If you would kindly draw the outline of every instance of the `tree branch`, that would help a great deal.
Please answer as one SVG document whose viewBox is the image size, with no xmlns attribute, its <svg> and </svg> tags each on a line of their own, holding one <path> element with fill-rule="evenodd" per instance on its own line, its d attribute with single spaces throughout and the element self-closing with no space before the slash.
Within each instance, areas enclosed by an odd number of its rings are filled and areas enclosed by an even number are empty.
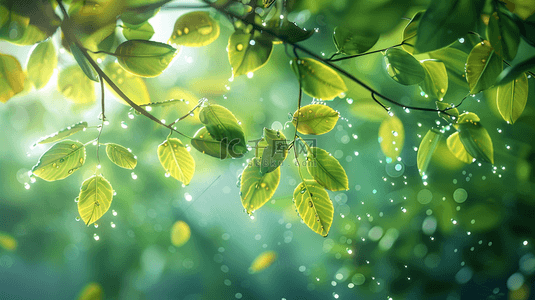
<svg viewBox="0 0 535 300">
<path fill-rule="evenodd" d="M 230 11 L 226 11 L 208 0 L 202 0 L 203 2 L 222 13 L 250 25 L 256 30 L 260 31 L 280 40 L 284 43 L 290 45 L 304 53 L 320 61 L 334 69 L 346 77 L 364 88 L 370 92 L 395 105 L 401 107 L 413 110 L 439 112 L 446 113 L 445 111 L 433 108 L 425 108 L 405 105 L 377 91 L 369 85 L 352 75 L 348 72 L 305 47 L 290 41 L 286 38 L 279 35 L 271 29 L 261 26 L 250 20 L 246 17 L 242 16 Z"/>
<path fill-rule="evenodd" d="M 103 78 L 115 92 L 134 109 L 146 117 L 159 124 L 160 125 L 165 127 L 187 138 L 191 139 L 193 138 L 175 129 L 171 126 L 163 123 L 157 118 L 153 115 L 148 112 L 142 107 L 133 102 L 129 97 L 125 95 L 123 91 L 112 81 L 89 54 L 87 49 L 84 47 L 73 33 L 71 28 L 67 28 L 65 22 L 69 20 L 68 14 L 63 4 L 62 0 L 56 0 L 64 16 L 62 24 L 62 29 L 68 42 L 73 43 L 80 48 L 81 52 L 98 74 L 102 81 Z"/>
</svg>

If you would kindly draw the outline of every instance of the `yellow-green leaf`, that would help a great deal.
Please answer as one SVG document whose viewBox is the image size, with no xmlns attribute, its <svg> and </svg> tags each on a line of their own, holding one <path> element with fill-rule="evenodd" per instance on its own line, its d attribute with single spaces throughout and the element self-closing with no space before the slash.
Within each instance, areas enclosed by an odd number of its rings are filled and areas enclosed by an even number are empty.
<svg viewBox="0 0 535 300">
<path fill-rule="evenodd" d="M 416 43 L 417 37 L 417 33 L 419 22 L 421 18 L 425 11 L 418 11 L 412 18 L 406 26 L 403 31 L 402 48 L 406 51 L 412 54 L 416 54 L 420 53 L 413 47 Z"/>
<path fill-rule="evenodd" d="M 281 131 L 264 128 L 264 135 L 263 139 L 266 143 L 266 147 L 262 149 L 261 163 L 260 168 L 262 174 L 269 173 L 273 171 L 279 167 L 287 157 L 288 147 L 287 141 L 285 135 Z"/>
<path fill-rule="evenodd" d="M 470 155 L 477 159 L 479 159 L 487 162 L 494 163 L 493 151 L 493 146 L 492 141 L 486 129 L 478 122 L 466 122 L 459 124 L 459 136 L 462 143 Z"/>
<path fill-rule="evenodd" d="M 378 40 L 380 35 L 377 33 L 369 33 L 364 34 L 354 29 L 349 25 L 343 24 L 334 28 L 333 36 L 333 40 L 338 52 L 348 55 L 353 55 L 366 52 L 370 49 L 376 44 Z"/>
<path fill-rule="evenodd" d="M 379 142 L 381 146 L 382 152 L 388 157 L 395 159 L 399 156 L 402 150 L 404 142 L 404 128 L 402 122 L 396 117 L 390 117 L 382 122 L 379 129 Z"/>
<path fill-rule="evenodd" d="M 265 251 L 256 257 L 254 261 L 252 263 L 249 269 L 249 273 L 253 274 L 261 271 L 267 268 L 275 262 L 277 258 L 277 255 L 275 251 Z"/>
<path fill-rule="evenodd" d="M 387 71 L 391 78 L 403 85 L 409 85 L 418 84 L 425 80 L 426 76 L 426 72 L 421 63 L 409 53 L 401 49 L 395 48 L 390 48 L 385 52 L 384 57 Z"/>
<path fill-rule="evenodd" d="M 123 27 L 122 32 L 124 36 L 127 40 L 149 40 L 154 34 L 155 33 L 153 27 L 147 21 L 140 26 L 137 26 L 133 27 L 127 26 Z"/>
<path fill-rule="evenodd" d="M 489 21 L 487 29 L 487 35 L 491 44 L 495 50 L 497 54 L 502 56 L 508 60 L 513 60 L 517 53 L 520 41 L 520 30 L 515 20 L 515 16 L 505 6 L 498 2 L 496 4 L 497 8 L 495 12 L 489 17 Z"/>
<path fill-rule="evenodd" d="M 437 109 L 442 110 L 446 110 L 446 114 L 438 111 L 438 115 L 443 118 L 445 118 L 451 122 L 451 123 L 455 123 L 458 121 L 459 117 L 459 112 L 457 108 L 452 108 L 452 105 L 448 103 L 439 101 L 436 101 L 436 103 Z"/>
<path fill-rule="evenodd" d="M 448 76 L 446 68 L 444 63 L 438 61 L 432 60 L 424 60 L 420 62 L 425 70 L 425 79 L 420 85 L 421 89 L 430 96 L 439 100 L 443 98 L 446 93 L 448 89 Z"/>
<path fill-rule="evenodd" d="M 72 125 L 53 134 L 41 138 L 36 142 L 35 142 L 33 146 L 35 146 L 38 144 L 44 144 L 54 142 L 61 140 L 78 132 L 81 131 L 85 130 L 88 126 L 87 122 L 82 121 L 82 122 L 77 123 Z"/>
<path fill-rule="evenodd" d="M 229 60 L 232 70 L 233 76 L 237 76 L 253 72 L 266 64 L 269 59 L 272 52 L 273 44 L 270 39 L 262 35 L 258 30 L 251 34 L 240 29 L 235 31 L 229 38 L 228 47 L 228 52 Z"/>
<path fill-rule="evenodd" d="M 294 113 L 292 122 L 294 126 L 297 126 L 297 131 L 302 134 L 319 135 L 329 132 L 334 128 L 339 117 L 339 113 L 328 106 L 317 104 L 312 104 L 301 107 L 300 110 Z"/>
<path fill-rule="evenodd" d="M 465 73 L 465 66 L 468 58 L 468 54 L 462 51 L 455 48 L 450 47 L 446 47 L 429 53 L 429 56 L 433 59 L 443 62 L 448 72 L 448 79 L 459 85 L 463 87 L 468 86 Z"/>
<path fill-rule="evenodd" d="M 77 65 L 73 65 L 61 70 L 58 77 L 58 90 L 67 98 L 75 103 L 80 104 L 92 103 L 96 101 L 96 96 L 94 88 L 94 84 L 84 73 L 81 68 Z"/>
<path fill-rule="evenodd" d="M 211 17 L 207 12 L 199 11 L 195 11 L 193 12 L 187 13 L 180 16 L 175 23 L 171 38 L 169 39 L 169 43 L 191 47 L 198 47 L 207 45 L 215 41 L 219 37 L 220 29 L 218 22 Z"/>
<path fill-rule="evenodd" d="M 137 160 L 136 155 L 132 154 L 131 150 L 124 147 L 120 145 L 112 143 L 108 143 L 106 146 L 106 153 L 109 159 L 115 164 L 120 167 L 127 169 L 134 169 L 137 164 Z"/>
<path fill-rule="evenodd" d="M 326 151 L 320 148 L 314 147 L 307 147 L 307 159 L 306 163 L 308 172 L 312 175 L 317 182 L 329 190 L 333 191 L 348 190 L 348 180 L 346 172 L 336 158 Z"/>
<path fill-rule="evenodd" d="M 84 55 L 82 51 L 76 44 L 72 43 L 69 47 L 73 56 L 78 64 L 78 65 L 83 72 L 88 78 L 89 79 L 96 82 L 99 82 L 99 78 L 98 74 L 91 64 L 90 64 L 88 60 Z"/>
<path fill-rule="evenodd" d="M 15 238 L 8 234 L 3 232 L 0 232 L 0 247 L 8 251 L 14 251 L 17 247 L 17 241 Z"/>
<path fill-rule="evenodd" d="M 335 70 L 316 60 L 308 58 L 304 58 L 302 59 L 296 59 L 291 62 L 292 69 L 298 78 L 300 82 L 302 90 L 308 95 L 312 97 L 324 100 L 331 100 L 347 91 L 347 88 L 345 83 Z"/>
<path fill-rule="evenodd" d="M 502 85 L 498 86 L 497 91 L 497 96 L 496 100 L 498 109 L 503 119 L 509 123 L 514 123 L 520 116 L 524 110 L 528 97 L 528 80 L 525 73 L 518 78 Z"/>
<path fill-rule="evenodd" d="M 227 147 L 228 145 L 224 143 L 213 138 L 206 128 L 207 127 L 201 127 L 195 134 L 193 139 L 191 139 L 191 143 L 194 148 L 204 154 L 221 159 L 231 158 L 228 154 Z"/>
<path fill-rule="evenodd" d="M 78 297 L 78 300 L 100 300 L 104 299 L 104 294 L 102 286 L 97 283 L 93 282 L 88 284 L 84 287 L 84 288 L 80 293 Z"/>
<path fill-rule="evenodd" d="M 50 79 L 57 65 L 57 57 L 56 50 L 52 41 L 48 40 L 37 45 L 32 51 L 29 57 L 27 65 L 27 70 L 28 76 L 33 83 L 36 89 L 40 89 L 46 85 Z"/>
<path fill-rule="evenodd" d="M 199 118 L 213 138 L 218 141 L 222 141 L 230 156 L 235 157 L 240 157 L 248 151 L 247 149 L 246 142 L 243 130 L 237 119 L 229 110 L 222 106 L 214 104 L 210 104 L 202 108 L 202 109 L 199 113 Z"/>
<path fill-rule="evenodd" d="M 176 247 L 180 247 L 187 243 L 189 240 L 191 236 L 191 230 L 189 226 L 186 222 L 179 220 L 181 221 L 176 221 L 173 225 L 171 231 L 171 243 Z"/>
<path fill-rule="evenodd" d="M 264 205 L 274 194 L 280 182 L 280 167 L 271 172 L 262 174 L 260 171 L 260 159 L 254 158 L 247 166 L 241 175 L 240 183 L 240 192 L 242 205 L 248 213 L 251 213 Z"/>
<path fill-rule="evenodd" d="M 458 159 L 463 162 L 468 164 L 472 163 L 474 158 L 467 152 L 465 148 L 460 139 L 459 134 L 458 132 L 455 132 L 449 136 L 447 140 L 447 146 L 451 153 Z"/>
<path fill-rule="evenodd" d="M 87 226 L 100 219 L 108 210 L 111 204 L 113 197 L 113 190 L 111 184 L 101 175 L 93 175 L 82 183 L 78 200 L 78 211 L 81 218 Z"/>
<path fill-rule="evenodd" d="M 119 45 L 115 51 L 115 55 L 120 65 L 126 70 L 136 75 L 144 77 L 155 77 L 159 75 L 168 67 L 172 60 L 178 52 L 176 49 L 169 45 L 163 43 L 141 40 L 130 40 Z"/>
<path fill-rule="evenodd" d="M 358 118 L 368 121 L 373 122 L 381 122 L 384 120 L 389 118 L 388 112 L 382 107 L 374 101 L 370 99 L 361 99 L 351 104 L 350 109 L 351 113 Z"/>
<path fill-rule="evenodd" d="M 25 75 L 19 62 L 14 56 L 4 54 L 0 54 L 0 102 L 6 103 L 10 98 L 19 93 L 23 91 L 24 87 Z"/>
<path fill-rule="evenodd" d="M 120 88 L 127 97 L 135 103 L 139 105 L 150 103 L 150 96 L 145 82 L 143 78 L 138 77 L 130 73 L 125 71 L 119 64 L 115 62 L 111 62 L 105 66 L 104 71 L 113 79 L 115 84 Z M 115 99 L 121 103 L 126 105 L 130 105 L 125 101 L 112 89 L 107 84 L 107 86 L 112 92 L 115 96 Z"/>
<path fill-rule="evenodd" d="M 167 173 L 187 186 L 193 177 L 195 169 L 195 161 L 187 149 L 178 138 L 169 138 L 158 146 L 158 157 L 161 164 Z"/>
<path fill-rule="evenodd" d="M 466 76 L 470 89 L 470 94 L 476 94 L 493 86 L 498 76 L 501 72 L 503 68 L 502 60 L 495 52 L 488 41 L 480 42 L 473 48 L 468 57 L 466 65 Z"/>
<path fill-rule="evenodd" d="M 317 233 L 325 237 L 327 236 L 333 220 L 334 208 L 327 192 L 323 187 L 313 180 L 306 180 L 298 185 L 294 191 L 293 196 L 294 203 L 301 218 L 307 226 Z"/>
<path fill-rule="evenodd" d="M 430 162 L 434 152 L 442 135 L 440 132 L 432 129 L 427 132 L 427 133 L 423 138 L 418 149 L 417 158 L 417 164 L 419 171 L 420 175 L 423 176 L 427 170 L 428 166 Z"/>
<path fill-rule="evenodd" d="M 34 175 L 47 181 L 52 181 L 64 179 L 72 174 L 84 164 L 86 155 L 85 146 L 80 142 L 69 140 L 65 140 L 55 144 L 40 157 L 38 163 L 33 167 L 32 171 Z"/>
</svg>

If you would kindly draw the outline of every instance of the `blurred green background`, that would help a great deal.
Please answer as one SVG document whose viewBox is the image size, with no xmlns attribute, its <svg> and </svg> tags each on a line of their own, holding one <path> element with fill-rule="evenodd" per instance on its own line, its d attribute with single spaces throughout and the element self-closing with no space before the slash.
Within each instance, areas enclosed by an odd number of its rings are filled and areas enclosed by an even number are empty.
<svg viewBox="0 0 535 300">
<path fill-rule="evenodd" d="M 98 228 L 80 223 L 75 201 L 82 181 L 92 175 L 97 164 L 95 146 L 89 146 L 85 168 L 62 181 L 29 180 L 28 172 L 49 145 L 31 146 L 37 139 L 84 120 L 94 127 L 71 137 L 84 143 L 96 138 L 100 103 L 84 106 L 70 102 L 56 90 L 57 71 L 45 89 L 33 91 L 0 105 L 0 179 L 0 299 L 75 299 L 88 284 L 97 283 L 107 299 L 523 299 L 533 297 L 535 207 L 533 166 L 534 160 L 535 116 L 532 78 L 527 108 L 514 126 L 506 124 L 496 111 L 493 91 L 468 98 L 459 110 L 478 112 L 493 141 L 496 165 L 473 163 L 468 166 L 450 155 L 443 139 L 434 156 L 425 181 L 418 174 L 415 149 L 427 130 L 441 121 L 435 113 L 393 110 L 405 127 L 405 141 L 400 161 L 388 161 L 381 151 L 377 136 L 380 122 L 373 118 L 378 108 L 364 89 L 346 80 L 349 90 L 345 99 L 337 98 L 327 105 L 339 111 L 342 117 L 333 131 L 317 138 L 317 146 L 328 150 L 339 160 L 349 176 L 350 191 L 329 193 L 335 208 L 334 222 L 327 238 L 320 237 L 300 221 L 292 202 L 292 193 L 300 178 L 289 159 L 282 166 L 281 182 L 274 198 L 251 217 L 244 212 L 236 183 L 248 157 L 221 161 L 192 150 L 197 169 L 190 185 L 183 187 L 176 179 L 166 177 L 157 157 L 156 149 L 169 132 L 131 111 L 106 91 L 106 114 L 110 124 L 104 127 L 101 141 L 118 143 L 132 149 L 139 161 L 134 172 L 113 166 L 101 149 L 102 172 L 116 191 L 110 210 L 98 222 Z M 250 78 L 241 75 L 230 82 L 231 72 L 225 47 L 233 25 L 220 17 L 222 33 L 216 42 L 201 48 L 183 48 L 170 67 L 159 77 L 146 80 L 152 103 L 178 97 L 190 101 L 165 108 L 153 107 L 152 114 L 170 121 L 184 114 L 202 97 L 230 109 L 242 123 L 249 141 L 261 138 L 263 127 L 282 128 L 287 137 L 293 136 L 294 128 L 286 125 L 297 106 L 298 86 L 283 45 L 275 45 L 270 61 Z M 419 88 L 399 85 L 387 75 L 381 53 L 338 63 L 345 69 L 383 93 L 408 105 L 435 107 L 433 102 L 421 96 Z M 316 33 L 302 45 L 328 56 L 336 51 L 331 38 L 333 27 L 325 23 L 323 15 L 304 11 L 288 17 Z M 167 42 L 175 19 L 184 11 L 163 10 L 150 21 L 157 32 L 151 40 Z M 189 225 L 192 237 L 179 248 L 171 244 L 171 227 L 179 219 Z M 405 20 L 381 38 L 372 51 L 400 43 Z M 249 269 L 255 258 L 268 250 L 277 254 L 273 264 L 253 275 Z M 31 47 L 19 47 L 0 41 L 1 53 L 17 56 L 24 66 Z M 469 90 L 451 81 L 445 101 L 458 103 Z M 201 126 L 196 115 L 179 123 L 179 130 L 192 134 Z M 467 53 L 478 40 L 468 36 L 455 46 Z M 59 69 L 75 63 L 67 52 L 59 56 Z M 413 8 L 403 15 L 409 17 L 424 6 Z M 313 100 L 305 94 L 303 105 Z M 53 43 L 60 45 L 57 34 Z"/>
</svg>

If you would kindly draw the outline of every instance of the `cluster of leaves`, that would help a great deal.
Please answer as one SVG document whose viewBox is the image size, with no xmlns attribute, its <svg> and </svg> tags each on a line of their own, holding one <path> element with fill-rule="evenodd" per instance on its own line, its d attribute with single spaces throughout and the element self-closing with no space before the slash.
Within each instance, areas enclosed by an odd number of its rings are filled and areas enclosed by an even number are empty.
<svg viewBox="0 0 535 300">
<path fill-rule="evenodd" d="M 481 37 L 481 42 L 476 44 L 469 54 L 456 48 L 457 39 L 470 34 L 482 36 L 472 31 L 476 29 L 476 22 L 483 11 L 485 1 L 448 1 L 432 3 L 426 11 L 417 12 L 405 27 L 401 44 L 384 50 L 384 57 L 387 73 L 397 82 L 404 85 L 418 85 L 422 91 L 422 95 L 435 100 L 439 114 L 449 124 L 439 129 L 430 129 L 422 140 L 418 152 L 418 168 L 424 177 L 431 158 L 441 137 L 453 126 L 454 132 L 449 134 L 447 141 L 448 148 L 455 157 L 468 164 L 476 160 L 494 163 L 493 146 L 489 134 L 481 124 L 478 116 L 470 112 L 460 113 L 453 103 L 442 102 L 448 88 L 449 80 L 468 90 L 471 95 L 493 88 L 497 94 L 496 98 L 498 110 L 505 121 L 512 124 L 519 118 L 525 108 L 528 96 L 528 78 L 526 72 L 533 66 L 525 62 L 518 63 L 504 70 L 504 65 L 515 58 L 522 36 L 528 43 L 533 44 L 530 28 L 531 19 L 522 20 L 508 10 L 502 2 L 490 1 L 490 15 L 486 23 L 487 40 Z M 338 51 L 335 55 L 343 54 L 352 57 L 358 56 L 372 48 L 378 39 L 379 35 L 368 35 L 350 30 L 343 25 L 335 29 L 333 39 Z M 399 156 L 403 143 L 403 124 L 394 117 L 383 121 L 379 134 L 382 149 L 385 155 L 392 158 Z M 466 14 L 462 19 L 449 17 L 461 14 Z"/>
<path fill-rule="evenodd" d="M 192 180 L 195 170 L 195 162 L 188 145 L 170 135 L 175 132 L 190 140 L 192 147 L 202 153 L 220 159 L 243 157 L 248 151 L 245 135 L 240 123 L 228 109 L 216 104 L 200 103 L 199 119 L 203 125 L 191 138 L 173 127 L 181 118 L 169 125 L 161 122 L 142 107 L 173 103 L 174 100 L 156 103 L 150 100 L 144 79 L 162 74 L 182 47 L 199 47 L 209 45 L 220 36 L 220 24 L 208 12 L 194 11 L 179 16 L 167 44 L 150 40 L 155 32 L 148 20 L 156 15 L 165 2 L 133 0 L 107 1 L 100 3 L 81 1 L 58 1 L 64 15 L 62 21 L 55 13 L 56 3 L 48 0 L 36 1 L 42 13 L 38 15 L 22 1 L 1 0 L 0 38 L 19 45 L 37 44 L 31 51 L 25 71 L 15 57 L 1 54 L 0 100 L 4 102 L 26 90 L 43 88 L 50 80 L 58 62 L 56 49 L 50 37 L 60 28 L 63 34 L 62 46 L 71 53 L 76 63 L 60 70 L 58 78 L 58 90 L 66 97 L 78 103 L 96 102 L 94 82 L 106 83 L 121 102 L 131 106 L 138 112 L 171 130 L 171 134 L 157 147 L 157 155 L 166 173 L 186 185 Z M 438 142 L 451 126 L 457 130 L 447 137 L 448 148 L 460 160 L 467 163 L 478 160 L 494 163 L 492 140 L 475 113 L 466 112 L 461 114 L 454 105 L 443 102 L 449 80 L 467 88 L 471 95 L 497 86 L 497 106 L 505 122 L 514 123 L 522 113 L 527 101 L 528 88 L 526 72 L 534 66 L 534 57 L 503 70 L 503 66 L 516 57 L 521 37 L 534 46 L 534 17 L 523 20 L 513 14 L 499 1 L 455 1 L 433 2 L 426 11 L 417 12 L 406 27 L 400 44 L 383 50 L 386 72 L 396 81 L 404 85 L 418 85 L 426 96 L 436 100 L 438 112 L 450 125 L 437 129 L 430 129 L 422 141 L 417 154 L 418 167 L 423 177 Z M 274 5 L 274 1 L 206 1 L 207 6 L 228 14 L 235 28 L 228 40 L 228 57 L 234 77 L 257 71 L 268 62 L 275 45 L 283 43 L 311 54 L 314 58 L 301 58 L 296 54 L 290 62 L 302 92 L 316 99 L 331 100 L 347 92 L 347 86 L 338 73 L 341 69 L 328 60 L 313 55 L 296 44 L 311 37 L 314 31 L 308 31 L 281 17 L 286 9 L 295 10 L 303 4 L 299 1 L 291 1 L 288 6 Z M 296 133 L 291 143 L 278 131 L 266 128 L 252 159 L 241 175 L 241 200 L 246 211 L 250 213 L 264 205 L 273 195 L 280 181 L 280 168 L 292 146 L 296 151 L 301 139 L 297 134 L 314 135 L 324 134 L 334 129 L 339 113 L 325 105 L 316 104 L 300 107 L 300 97 L 298 107 L 292 118 Z M 312 147 L 303 141 L 307 155 L 306 166 L 311 179 L 302 176 L 298 153 L 294 152 L 302 182 L 296 187 L 293 198 L 300 216 L 311 229 L 326 237 L 332 222 L 333 206 L 326 190 L 336 191 L 348 189 L 347 175 L 338 161 L 323 149 Z M 86 144 L 63 139 L 88 127 L 87 122 L 81 122 L 42 140 L 37 143 L 58 142 L 44 153 L 32 171 L 34 175 L 48 181 L 64 179 L 83 166 L 86 160 Z M 344 55 L 346 59 L 366 54 L 378 41 L 381 33 L 391 29 L 398 21 L 385 23 L 379 28 L 370 27 L 362 22 L 344 18 L 341 25 L 334 29 L 333 38 L 337 51 L 333 56 Z M 112 186 L 96 169 L 95 175 L 83 181 L 78 203 L 80 215 L 86 224 L 94 223 L 109 209 L 113 196 Z M 379 133 L 382 152 L 390 158 L 398 157 L 403 147 L 404 137 L 403 123 L 396 117 L 381 117 Z M 468 54 L 454 47 L 457 39 L 473 32 L 484 9 L 490 10 L 485 38 Z M 134 169 L 138 160 L 127 148 L 107 142 L 106 152 L 111 161 L 122 168 Z M 395 7 L 396 15 L 406 11 L 400 6 L 387 1 L 382 8 L 361 4 L 355 6 L 373 16 L 373 11 Z M 93 142 L 100 147 L 100 136 Z M 463 18 L 449 18 L 463 13 Z M 317 6 L 327 5 L 320 1 Z"/>
</svg>

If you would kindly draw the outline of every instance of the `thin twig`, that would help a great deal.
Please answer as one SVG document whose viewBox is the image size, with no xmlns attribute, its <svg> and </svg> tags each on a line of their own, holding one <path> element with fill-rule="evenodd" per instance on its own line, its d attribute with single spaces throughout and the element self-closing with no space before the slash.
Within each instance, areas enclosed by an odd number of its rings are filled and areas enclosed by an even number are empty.
<svg viewBox="0 0 535 300">
<path fill-rule="evenodd" d="M 367 55 L 381 52 L 386 51 L 391 48 L 399 47 L 399 46 L 403 45 L 403 43 L 399 43 L 390 47 L 369 52 L 363 53 L 358 54 L 344 57 L 336 59 L 332 59 L 332 58 L 334 55 L 329 59 L 325 60 L 328 61 L 333 62 L 345 60 L 358 57 L 365 56 Z"/>
<path fill-rule="evenodd" d="M 197 105 L 193 108 L 186 114 L 173 122 L 168 125 L 171 126 L 184 119 L 191 115 L 194 111 L 205 103 L 206 99 L 207 98 L 202 98 L 204 99 L 200 99 Z"/>
</svg>

